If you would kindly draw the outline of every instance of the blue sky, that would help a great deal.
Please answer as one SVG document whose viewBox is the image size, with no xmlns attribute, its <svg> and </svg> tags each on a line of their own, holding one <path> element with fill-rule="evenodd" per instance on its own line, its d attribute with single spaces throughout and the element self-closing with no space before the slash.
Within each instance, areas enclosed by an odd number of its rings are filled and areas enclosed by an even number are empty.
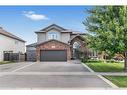
<svg viewBox="0 0 127 95">
<path fill-rule="evenodd" d="M 54 23 L 59 25 L 65 28 L 79 31 L 84 32 L 86 32 L 84 25 L 83 26 L 82 21 L 89 15 L 85 12 L 83 12 L 87 9 L 89 9 L 92 7 L 90 6 L 0 6 L 0 26 L 2 27 L 9 32 L 12 33 L 17 36 L 20 37 L 26 41 L 28 42 L 25 44 L 30 44 L 34 42 L 36 42 L 36 34 L 33 32 L 40 30 L 49 25 Z"/>
</svg>

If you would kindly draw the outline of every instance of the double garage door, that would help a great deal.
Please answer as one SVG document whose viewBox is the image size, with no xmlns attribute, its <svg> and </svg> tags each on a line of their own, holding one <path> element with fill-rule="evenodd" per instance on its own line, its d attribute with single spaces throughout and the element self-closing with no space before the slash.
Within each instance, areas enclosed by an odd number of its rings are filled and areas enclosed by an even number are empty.
<svg viewBox="0 0 127 95">
<path fill-rule="evenodd" d="M 67 61 L 67 51 L 65 50 L 42 50 L 40 53 L 40 61 Z"/>
</svg>

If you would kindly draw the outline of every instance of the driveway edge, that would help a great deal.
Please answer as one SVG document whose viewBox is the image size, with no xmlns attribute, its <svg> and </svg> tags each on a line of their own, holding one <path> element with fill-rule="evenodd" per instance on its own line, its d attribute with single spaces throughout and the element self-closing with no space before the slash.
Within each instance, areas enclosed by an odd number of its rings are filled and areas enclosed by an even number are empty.
<svg viewBox="0 0 127 95">
<path fill-rule="evenodd" d="M 10 72 L 15 72 L 25 68 L 30 66 L 36 63 L 31 63 L 29 64 L 24 66 L 16 69 Z"/>
<path fill-rule="evenodd" d="M 114 84 L 110 81 L 104 77 L 100 75 L 97 75 L 98 77 L 102 79 L 102 80 L 108 84 L 113 88 L 120 88 Z M 90 72 L 94 73 L 94 71 L 84 63 L 81 62 L 82 65 L 87 68 Z"/>
</svg>

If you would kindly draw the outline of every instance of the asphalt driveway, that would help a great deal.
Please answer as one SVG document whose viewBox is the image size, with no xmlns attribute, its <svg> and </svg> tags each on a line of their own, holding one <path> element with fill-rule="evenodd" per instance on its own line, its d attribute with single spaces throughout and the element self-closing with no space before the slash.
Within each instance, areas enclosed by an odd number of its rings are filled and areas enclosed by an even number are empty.
<svg viewBox="0 0 127 95">
<path fill-rule="evenodd" d="M 80 64 L 77 62 L 69 61 L 71 62 L 25 62 L 10 64 L 0 65 L 0 70 L 1 74 L 3 73 L 7 73 L 4 75 L 0 75 L 0 89 L 59 89 L 66 88 L 64 89 L 70 88 L 68 89 L 75 88 L 75 89 L 82 88 L 80 89 L 89 88 L 112 88 L 110 85 L 99 77 L 95 75 L 85 75 L 85 73 L 91 73 L 90 71 L 81 64 Z"/>
</svg>

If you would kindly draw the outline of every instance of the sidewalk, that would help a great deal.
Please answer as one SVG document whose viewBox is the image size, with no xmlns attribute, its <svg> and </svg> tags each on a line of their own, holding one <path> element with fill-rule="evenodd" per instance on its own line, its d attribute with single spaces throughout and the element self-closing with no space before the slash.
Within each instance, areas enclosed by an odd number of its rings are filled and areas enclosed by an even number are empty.
<svg viewBox="0 0 127 95">
<path fill-rule="evenodd" d="M 113 73 L 107 72 L 109 73 L 105 72 L 100 72 L 102 73 L 98 72 L 1 72 L 0 75 L 99 75 L 106 76 L 104 75 L 108 76 L 106 75 L 111 76 L 127 76 L 127 73 Z"/>
</svg>

